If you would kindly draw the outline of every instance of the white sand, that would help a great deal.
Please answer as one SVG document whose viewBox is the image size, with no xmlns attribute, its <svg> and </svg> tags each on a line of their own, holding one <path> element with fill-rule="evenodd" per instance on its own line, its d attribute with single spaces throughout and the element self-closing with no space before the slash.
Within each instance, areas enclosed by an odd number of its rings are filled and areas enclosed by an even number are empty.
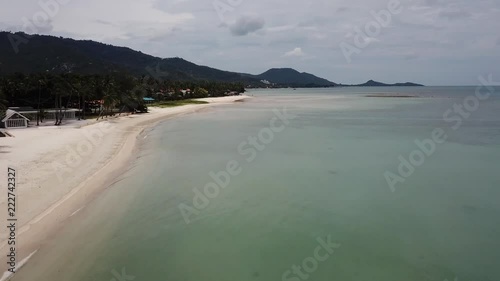
<svg viewBox="0 0 500 281">
<path fill-rule="evenodd" d="M 39 248 L 47 238 L 54 234 L 67 218 L 75 214 L 104 189 L 122 172 L 133 155 L 137 138 L 147 128 L 167 118 L 190 113 L 218 104 L 230 103 L 247 98 L 246 96 L 203 99 L 211 104 L 193 105 L 162 109 L 153 107 L 148 114 L 136 115 L 110 119 L 97 123 L 93 120 L 75 122 L 68 126 L 32 128 L 8 130 L 15 138 L 0 138 L 0 169 L 5 188 L 0 191 L 0 227 L 5 228 L 7 223 L 7 188 L 6 183 L 7 167 L 15 168 L 17 172 L 16 204 L 17 230 L 17 257 L 18 262 Z M 0 253 L 1 273 L 7 270 L 6 257 L 9 246 L 7 244 L 7 230 L 0 231 Z M 1 221 L 6 225 L 1 226 Z"/>
</svg>

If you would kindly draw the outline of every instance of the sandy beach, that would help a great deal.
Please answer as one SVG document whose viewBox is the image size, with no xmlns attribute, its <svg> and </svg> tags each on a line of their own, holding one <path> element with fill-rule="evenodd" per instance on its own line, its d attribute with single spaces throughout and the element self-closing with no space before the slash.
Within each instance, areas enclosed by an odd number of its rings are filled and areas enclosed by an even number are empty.
<svg viewBox="0 0 500 281">
<path fill-rule="evenodd" d="M 16 137 L 0 139 L 1 169 L 6 173 L 8 167 L 16 169 L 16 216 L 18 220 L 16 232 L 17 270 L 19 270 L 19 263 L 43 246 L 45 240 L 56 232 L 64 224 L 65 220 L 75 214 L 84 207 L 124 171 L 134 154 L 138 138 L 148 138 L 144 130 L 160 121 L 181 115 L 188 114 L 216 105 L 232 103 L 247 98 L 247 95 L 230 97 L 201 99 L 210 103 L 169 108 L 150 108 L 149 114 L 123 116 L 98 122 L 94 120 L 79 121 L 70 125 L 57 127 L 53 126 L 13 130 L 9 132 Z M 2 231 L 0 238 L 0 260 L 2 273 L 7 271 L 7 256 L 9 248 L 7 231 Z M 0 197 L 0 220 L 7 222 L 7 190 L 5 189 Z M 4 273 L 0 280 L 8 280 L 8 274 Z"/>
</svg>

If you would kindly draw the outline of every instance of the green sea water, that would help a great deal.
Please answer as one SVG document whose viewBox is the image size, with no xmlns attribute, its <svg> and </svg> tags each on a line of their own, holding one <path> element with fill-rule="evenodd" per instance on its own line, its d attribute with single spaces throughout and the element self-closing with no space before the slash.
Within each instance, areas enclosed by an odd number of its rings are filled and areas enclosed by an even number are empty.
<svg viewBox="0 0 500 281">
<path fill-rule="evenodd" d="M 61 232 L 39 250 L 13 280 L 100 280 L 245 281 L 250 280 L 387 281 L 500 280 L 500 91 L 479 103 L 466 117 L 453 112 L 453 107 L 474 95 L 474 87 L 427 87 L 423 88 L 358 88 L 303 90 L 252 90 L 247 94 L 255 96 L 246 102 L 219 106 L 163 122 L 141 135 L 140 153 L 127 171 L 97 199 L 72 218 Z M 389 172 L 399 176 L 400 157 L 409 161 L 411 153 L 420 150 L 416 143 L 430 139 L 435 129 L 442 129 L 447 135 L 446 142 L 438 144 L 409 175 L 392 190 L 385 176 Z M 210 175 L 228 171 L 228 162 L 237 173 L 223 179 L 225 188 L 206 193 L 204 187 L 218 182 Z M 370 98 L 365 95 L 378 93 L 405 93 L 417 95 L 421 98 Z M 321 241 L 336 243 L 335 250 L 329 253 Z M 271 120 L 281 129 L 268 135 Z M 285 109 L 293 118 L 286 122 L 280 120 Z M 252 146 L 249 138 L 256 137 L 260 145 Z M 447 122 L 442 116 L 451 109 Z M 316 254 L 318 247 L 322 256 L 321 261 Z"/>
</svg>

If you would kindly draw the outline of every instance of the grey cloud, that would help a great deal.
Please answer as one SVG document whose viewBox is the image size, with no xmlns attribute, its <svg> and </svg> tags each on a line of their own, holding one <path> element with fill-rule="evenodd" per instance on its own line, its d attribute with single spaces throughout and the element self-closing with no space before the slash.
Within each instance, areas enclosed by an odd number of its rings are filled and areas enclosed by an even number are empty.
<svg viewBox="0 0 500 281">
<path fill-rule="evenodd" d="M 455 1 L 456 3 L 456 0 L 451 0 L 453 1 L 447 0 L 410 0 L 410 2 L 412 2 L 418 6 L 424 7 L 435 8 L 444 7 L 449 5 L 449 3 Z"/>
<path fill-rule="evenodd" d="M 437 25 L 437 23 L 432 23 L 418 22 L 420 23 L 409 22 L 407 19 L 395 18 L 393 20 L 399 27 L 411 29 L 410 28 L 416 29 L 427 30 L 433 30 L 442 29 L 442 27 Z"/>
<path fill-rule="evenodd" d="M 261 18 L 244 16 L 245 17 L 240 17 L 237 21 L 229 26 L 232 35 L 237 36 L 244 36 L 249 34 L 250 33 L 255 32 L 263 28 L 265 24 L 265 20 Z"/>
<path fill-rule="evenodd" d="M 15 32 L 20 31 L 24 32 L 28 34 L 51 34 L 54 28 L 53 26 L 52 19 L 51 21 L 50 19 L 42 23 L 38 23 L 36 26 L 32 21 L 30 21 L 31 25 L 9 25 L 5 24 L 3 30 L 7 30 Z"/>
<path fill-rule="evenodd" d="M 340 7 L 335 11 L 338 13 L 340 13 L 345 12 L 349 10 L 349 8 L 345 7 Z"/>
<path fill-rule="evenodd" d="M 281 48 L 284 46 L 294 46 L 306 44 L 306 38 L 302 36 L 298 35 L 296 36 L 285 36 L 287 37 L 281 36 L 277 36 L 269 41 L 267 45 L 273 47 L 277 47 Z"/>
<path fill-rule="evenodd" d="M 105 25 L 116 26 L 116 25 L 108 21 L 98 19 L 96 20 L 95 21 L 95 22 Z"/>
<path fill-rule="evenodd" d="M 176 27 L 172 27 L 174 28 L 171 28 L 165 32 L 160 33 L 149 38 L 149 41 L 152 42 L 161 42 L 165 40 L 171 39 L 177 32 L 181 32 L 182 30 L 183 29 Z"/>
<path fill-rule="evenodd" d="M 439 16 L 443 18 L 448 18 L 446 19 L 453 20 L 467 18 L 471 16 L 471 13 L 468 13 L 470 12 L 459 9 L 450 9 L 448 10 L 444 10 L 439 13 Z"/>
<path fill-rule="evenodd" d="M 4 22 L 0 22 L 0 31 L 14 31 L 14 32 L 22 30 L 20 26 L 14 26 L 10 24 Z"/>
<path fill-rule="evenodd" d="M 409 53 L 404 55 L 405 60 L 412 60 L 416 59 L 420 57 L 420 55 L 416 53 Z"/>
<path fill-rule="evenodd" d="M 38 32 L 39 32 L 43 34 L 51 34 L 53 30 L 54 29 L 52 24 L 49 22 L 43 26 L 39 26 L 38 28 Z"/>
<path fill-rule="evenodd" d="M 424 3 L 428 6 L 436 6 L 439 2 L 439 0 L 425 0 Z"/>
<path fill-rule="evenodd" d="M 302 21 L 297 25 L 300 27 L 309 27 L 314 26 L 327 25 L 332 22 L 332 20 L 331 18 L 323 17 L 315 17 L 315 18 Z"/>
</svg>

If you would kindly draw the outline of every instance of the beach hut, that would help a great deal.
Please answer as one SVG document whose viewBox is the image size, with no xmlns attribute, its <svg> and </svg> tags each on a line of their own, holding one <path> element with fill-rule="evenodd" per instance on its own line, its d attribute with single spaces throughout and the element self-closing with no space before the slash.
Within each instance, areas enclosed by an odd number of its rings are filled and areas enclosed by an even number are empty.
<svg viewBox="0 0 500 281">
<path fill-rule="evenodd" d="M 81 109 L 65 108 L 62 109 L 42 109 L 43 120 L 48 121 L 56 120 L 56 116 L 63 117 L 64 120 L 77 120 L 77 113 L 81 114 Z M 36 120 L 39 113 L 39 111 L 30 107 L 9 107 L 10 111 L 14 111 L 23 116 L 29 120 Z"/>
<path fill-rule="evenodd" d="M 150 104 L 155 102 L 155 99 L 147 97 L 144 97 L 143 99 L 146 104 Z"/>
<path fill-rule="evenodd" d="M 3 128 L 27 128 L 30 120 L 26 117 L 18 112 L 10 109 L 8 109 L 2 119 L 2 124 L 1 124 Z"/>
</svg>

